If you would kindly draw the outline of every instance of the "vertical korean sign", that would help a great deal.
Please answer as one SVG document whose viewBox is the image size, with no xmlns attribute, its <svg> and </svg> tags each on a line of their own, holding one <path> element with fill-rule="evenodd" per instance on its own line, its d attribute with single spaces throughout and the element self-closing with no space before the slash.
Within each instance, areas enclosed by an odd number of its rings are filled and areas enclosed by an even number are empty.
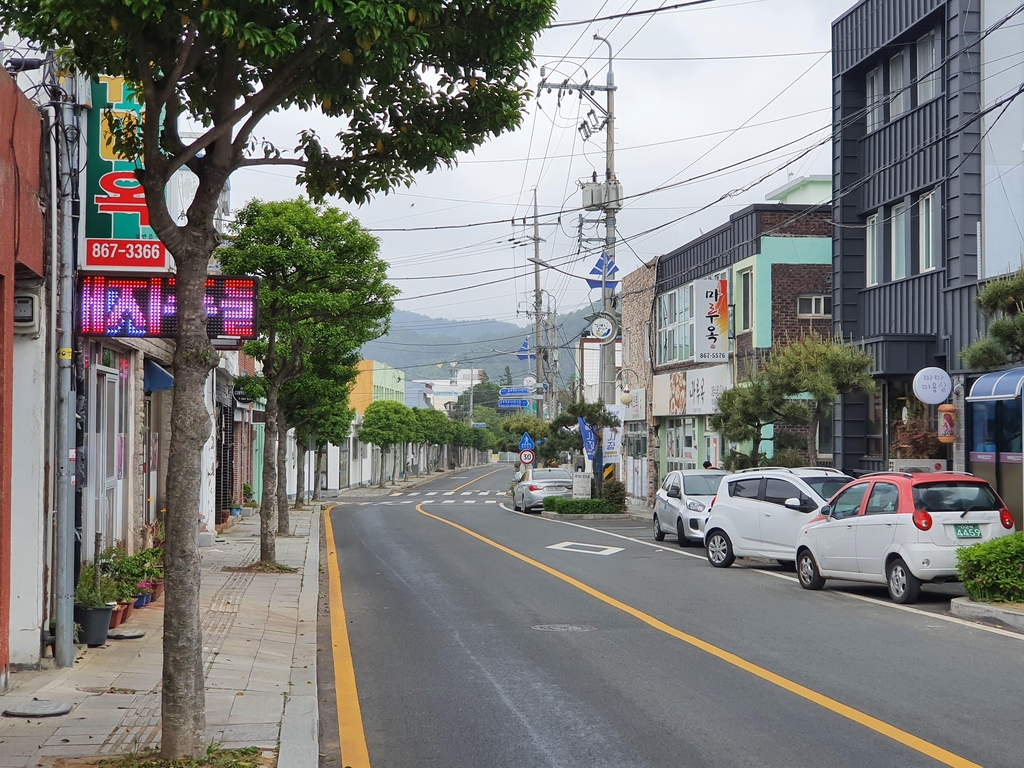
<svg viewBox="0 0 1024 768">
<path fill-rule="evenodd" d="M 160 272 L 169 270 L 169 254 L 151 227 L 144 192 L 135 175 L 136 162 L 127 160 L 115 150 L 113 136 L 105 116 L 106 111 L 111 111 L 115 119 L 126 121 L 142 121 L 142 108 L 131 87 L 123 78 L 100 77 L 92 86 L 93 105 L 88 118 L 88 157 L 86 186 L 86 244 L 82 267 L 88 270 Z"/>
<path fill-rule="evenodd" d="M 695 361 L 700 362 L 726 362 L 728 358 L 728 333 L 729 327 L 728 304 L 728 281 L 724 279 L 702 279 L 694 282 L 695 320 Z"/>
</svg>

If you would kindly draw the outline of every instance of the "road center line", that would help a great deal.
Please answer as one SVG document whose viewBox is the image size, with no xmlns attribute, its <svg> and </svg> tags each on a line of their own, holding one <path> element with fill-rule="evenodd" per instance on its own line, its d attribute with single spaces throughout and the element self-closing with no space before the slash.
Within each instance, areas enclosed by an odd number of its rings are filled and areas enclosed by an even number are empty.
<svg viewBox="0 0 1024 768">
<path fill-rule="evenodd" d="M 454 522 L 428 512 L 419 504 L 415 507 L 421 514 L 446 524 L 558 579 L 664 633 L 703 651 L 731 665 L 904 745 L 945 765 L 957 768 L 981 768 L 981 766 L 901 729 L 755 664 L 739 656 L 673 627 L 574 578 Z"/>
<path fill-rule="evenodd" d="M 349 768 L 370 768 L 369 757 L 358 694 L 343 602 L 340 573 L 331 519 L 332 505 L 324 516 L 328 567 L 331 630 L 340 749 L 344 767 Z"/>
</svg>

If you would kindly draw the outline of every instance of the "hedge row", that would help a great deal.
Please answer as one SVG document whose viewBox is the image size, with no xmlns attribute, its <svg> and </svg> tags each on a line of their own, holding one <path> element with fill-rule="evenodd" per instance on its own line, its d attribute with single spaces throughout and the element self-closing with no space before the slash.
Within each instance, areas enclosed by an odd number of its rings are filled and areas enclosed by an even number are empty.
<svg viewBox="0 0 1024 768">
<path fill-rule="evenodd" d="M 973 601 L 994 602 L 1024 602 L 1024 532 L 1018 532 L 957 550 L 958 573 L 968 595 Z"/>
<path fill-rule="evenodd" d="M 544 509 L 560 514 L 614 514 L 622 512 L 603 499 L 570 499 L 559 497 L 549 496 L 544 498 Z"/>
</svg>

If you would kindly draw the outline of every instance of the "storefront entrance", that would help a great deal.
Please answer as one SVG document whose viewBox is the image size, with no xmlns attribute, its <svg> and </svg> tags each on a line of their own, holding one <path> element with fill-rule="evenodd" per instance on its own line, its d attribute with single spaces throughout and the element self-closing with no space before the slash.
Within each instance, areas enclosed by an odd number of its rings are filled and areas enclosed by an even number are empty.
<svg viewBox="0 0 1024 768">
<path fill-rule="evenodd" d="M 1012 514 L 1018 531 L 1024 530 L 1024 453 L 1022 449 L 1022 419 L 1021 388 L 1024 383 L 1024 368 L 985 374 L 973 383 L 968 396 L 966 446 L 968 471 L 987 480 L 998 492 Z"/>
</svg>

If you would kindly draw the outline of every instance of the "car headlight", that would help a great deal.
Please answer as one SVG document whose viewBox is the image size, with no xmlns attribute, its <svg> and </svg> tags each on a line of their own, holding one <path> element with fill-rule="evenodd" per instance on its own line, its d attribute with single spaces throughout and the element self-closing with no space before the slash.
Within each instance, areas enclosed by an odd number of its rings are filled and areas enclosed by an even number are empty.
<svg viewBox="0 0 1024 768">
<path fill-rule="evenodd" d="M 687 503 L 687 508 L 692 511 L 701 512 L 705 510 L 705 505 L 697 500 L 689 500 Z"/>
</svg>

